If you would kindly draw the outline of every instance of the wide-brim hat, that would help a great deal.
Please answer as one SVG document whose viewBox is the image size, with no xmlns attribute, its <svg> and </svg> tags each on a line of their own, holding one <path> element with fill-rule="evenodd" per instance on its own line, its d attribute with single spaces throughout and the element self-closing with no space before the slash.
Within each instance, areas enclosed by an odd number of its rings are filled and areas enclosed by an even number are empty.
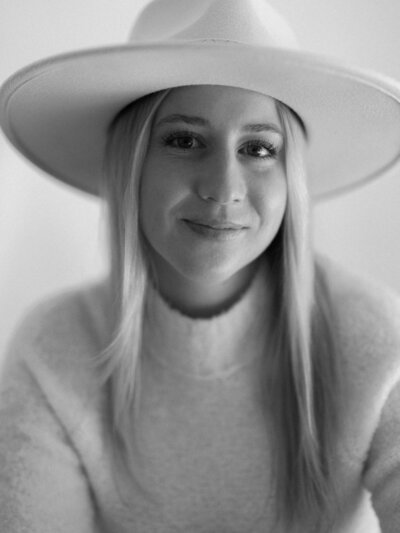
<svg viewBox="0 0 400 533">
<path fill-rule="evenodd" d="M 307 163 L 310 193 L 314 197 L 321 197 L 349 189 L 387 172 L 400 162 L 400 86 L 386 77 L 343 65 L 335 61 L 301 50 L 288 23 L 264 0 L 153 0 L 137 15 L 128 44 L 87 50 L 56 56 L 26 67 L 7 80 L 0 93 L 0 121 L 2 129 L 13 145 L 33 163 L 51 175 L 89 193 L 98 194 L 108 127 L 117 113 L 129 103 L 146 94 L 172 87 L 203 84 L 237 87 L 265 94 L 280 100 L 295 111 L 304 123 L 307 134 Z"/>
</svg>

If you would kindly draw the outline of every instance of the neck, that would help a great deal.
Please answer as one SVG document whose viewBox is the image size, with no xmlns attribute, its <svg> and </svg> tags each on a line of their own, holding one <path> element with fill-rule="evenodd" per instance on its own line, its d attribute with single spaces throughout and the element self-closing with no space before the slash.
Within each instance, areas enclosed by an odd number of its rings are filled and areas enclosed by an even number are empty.
<svg viewBox="0 0 400 533">
<path fill-rule="evenodd" d="M 254 262 L 223 281 L 214 282 L 207 280 L 196 281 L 182 276 L 167 265 L 163 264 L 161 268 L 155 268 L 155 276 L 157 288 L 164 299 L 174 308 L 186 315 L 195 318 L 207 318 L 225 311 L 237 301 L 249 286 L 258 267 L 259 261 Z"/>
</svg>

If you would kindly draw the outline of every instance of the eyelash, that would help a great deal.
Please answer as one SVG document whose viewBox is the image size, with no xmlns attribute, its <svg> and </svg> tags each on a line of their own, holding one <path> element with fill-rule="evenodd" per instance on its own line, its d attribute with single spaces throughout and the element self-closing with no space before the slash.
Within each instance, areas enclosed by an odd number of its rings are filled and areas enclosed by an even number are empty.
<svg viewBox="0 0 400 533">
<path fill-rule="evenodd" d="M 246 144 L 247 146 L 252 145 L 257 147 L 266 149 L 268 151 L 268 155 L 260 157 L 260 159 L 276 159 L 276 158 L 278 154 L 278 149 L 276 146 L 269 142 L 265 141 L 253 140 L 255 141 L 250 141 Z"/>
<path fill-rule="evenodd" d="M 192 149 L 193 148 L 185 148 L 174 146 L 173 145 L 173 141 L 183 138 L 191 138 L 195 139 L 197 143 L 204 144 L 200 141 L 199 141 L 198 137 L 194 132 L 188 131 L 177 131 L 168 134 L 162 137 L 163 143 L 167 146 L 171 146 L 176 148 L 180 148 L 181 150 L 188 151 Z"/>
<path fill-rule="evenodd" d="M 196 133 L 189 131 L 177 131 L 168 134 L 162 137 L 163 145 L 179 149 L 183 151 L 189 151 L 198 149 L 200 147 L 194 148 L 185 148 L 173 145 L 173 142 L 178 139 L 185 138 L 192 138 L 198 143 L 204 147 L 204 143 L 198 139 L 198 137 Z M 279 152 L 278 147 L 271 143 L 267 141 L 263 140 L 252 140 L 245 143 L 245 146 L 254 146 L 268 150 L 268 155 L 260 157 L 250 156 L 256 159 L 266 160 L 271 159 L 276 159 Z"/>
</svg>

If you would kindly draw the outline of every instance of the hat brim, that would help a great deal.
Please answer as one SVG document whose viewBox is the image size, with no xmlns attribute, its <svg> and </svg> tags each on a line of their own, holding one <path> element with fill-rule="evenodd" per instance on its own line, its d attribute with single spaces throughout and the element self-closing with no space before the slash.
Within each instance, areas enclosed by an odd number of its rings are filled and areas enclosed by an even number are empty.
<svg viewBox="0 0 400 533">
<path fill-rule="evenodd" d="M 166 88 L 199 84 L 232 86 L 259 92 L 276 98 L 294 109 L 305 123 L 308 135 L 307 154 L 309 189 L 314 198 L 330 196 L 382 175 L 400 162 L 400 87 L 382 76 L 347 67 L 309 53 L 228 43 L 193 42 L 189 44 L 176 42 L 169 44 L 127 45 L 103 48 L 62 55 L 39 62 L 20 71 L 5 83 L 0 94 L 0 123 L 11 143 L 37 166 L 53 176 L 88 193 L 97 194 L 102 167 L 107 128 L 117 113 L 130 102 L 146 94 Z"/>
</svg>

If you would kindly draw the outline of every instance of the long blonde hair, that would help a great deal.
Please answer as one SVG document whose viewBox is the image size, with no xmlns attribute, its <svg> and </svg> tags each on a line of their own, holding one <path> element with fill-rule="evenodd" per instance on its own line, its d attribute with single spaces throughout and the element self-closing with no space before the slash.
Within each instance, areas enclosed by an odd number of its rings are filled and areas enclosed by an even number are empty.
<svg viewBox="0 0 400 533">
<path fill-rule="evenodd" d="M 272 387 L 264 387 L 265 412 L 271 414 L 275 423 L 276 466 L 278 518 L 288 528 L 309 516 L 326 516 L 335 510 L 335 492 L 332 462 L 337 431 L 338 393 L 339 382 L 335 344 L 329 327 L 330 315 L 333 311 L 323 273 L 313 258 L 309 227 L 309 204 L 303 158 L 303 134 L 292 112 L 284 104 L 276 103 L 286 140 L 285 162 L 288 191 L 287 207 L 280 230 L 267 252 L 271 262 L 276 290 L 275 348 L 272 369 L 268 367 L 268 375 L 273 376 Z M 113 446 L 118 447 L 129 464 L 129 436 L 133 430 L 131 413 L 140 405 L 140 353 L 149 267 L 140 232 L 138 203 L 141 171 L 145 158 L 154 115 L 168 90 L 142 97 L 120 112 L 110 127 L 106 154 L 102 194 L 107 206 L 111 262 L 110 281 L 113 297 L 113 338 L 98 360 L 103 383 L 110 392 L 110 415 L 113 426 Z"/>
</svg>

